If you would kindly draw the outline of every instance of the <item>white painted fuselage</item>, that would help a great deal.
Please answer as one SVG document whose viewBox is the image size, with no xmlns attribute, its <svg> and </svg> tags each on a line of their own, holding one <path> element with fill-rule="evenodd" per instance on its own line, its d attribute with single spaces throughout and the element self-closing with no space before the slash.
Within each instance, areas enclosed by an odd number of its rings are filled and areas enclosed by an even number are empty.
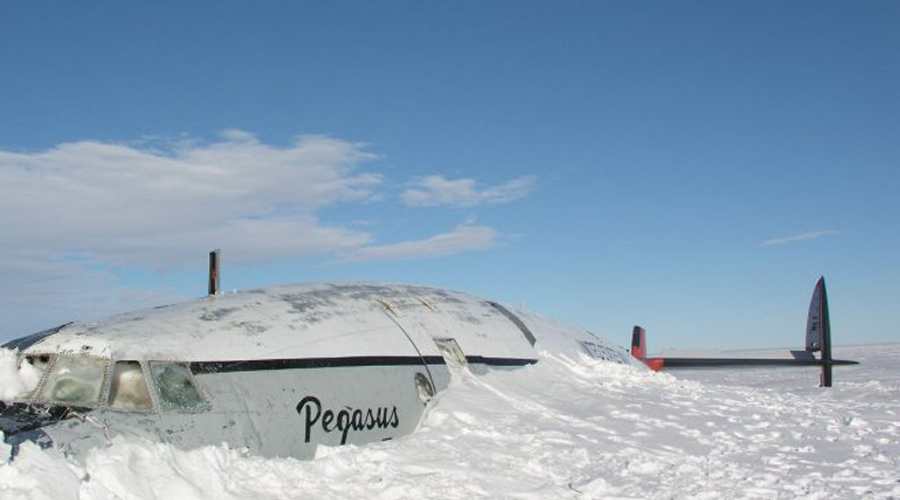
<svg viewBox="0 0 900 500">
<path fill-rule="evenodd" d="M 40 382 L 31 391 L 0 404 L 0 426 L 12 445 L 30 440 L 77 455 L 89 448 L 103 445 L 118 435 L 134 435 L 167 442 L 183 448 L 224 443 L 262 455 L 312 458 L 318 445 L 360 444 L 395 438 L 415 431 L 435 394 L 447 389 L 456 365 L 477 374 L 492 369 L 512 369 L 537 363 L 540 351 L 566 351 L 642 367 L 626 351 L 585 330 L 459 292 L 423 286 L 367 282 L 328 282 L 316 284 L 285 286 L 207 297 L 190 302 L 120 315 L 98 321 L 78 322 L 8 343 L 5 347 L 19 350 L 20 361 L 41 370 Z"/>
</svg>

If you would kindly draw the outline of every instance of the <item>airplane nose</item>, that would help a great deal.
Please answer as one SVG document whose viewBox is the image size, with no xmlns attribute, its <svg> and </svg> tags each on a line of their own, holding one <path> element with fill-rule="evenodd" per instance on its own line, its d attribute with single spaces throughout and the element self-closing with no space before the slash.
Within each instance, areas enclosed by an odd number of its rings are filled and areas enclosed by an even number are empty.
<svg viewBox="0 0 900 500">
<path fill-rule="evenodd" d="M 70 414 L 70 407 L 55 405 L 44 405 L 21 402 L 8 402 L 0 401 L 0 429 L 7 438 L 16 434 L 37 429 L 64 419 Z"/>
</svg>

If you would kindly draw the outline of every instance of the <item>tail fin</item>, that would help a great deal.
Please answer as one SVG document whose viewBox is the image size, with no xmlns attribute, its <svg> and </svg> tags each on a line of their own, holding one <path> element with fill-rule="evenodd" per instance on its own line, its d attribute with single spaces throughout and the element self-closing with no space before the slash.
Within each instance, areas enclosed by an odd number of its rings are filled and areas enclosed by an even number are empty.
<svg viewBox="0 0 900 500">
<path fill-rule="evenodd" d="M 811 352 L 821 351 L 822 347 L 822 333 L 823 329 L 822 314 L 822 300 L 824 296 L 824 278 L 821 278 L 817 283 L 810 301 L 806 329 L 805 350 Z"/>
<path fill-rule="evenodd" d="M 631 352 L 632 356 L 641 361 L 645 360 L 647 355 L 646 342 L 646 332 L 642 327 L 635 325 L 633 329 L 631 348 Z"/>
<path fill-rule="evenodd" d="M 633 328 L 631 351 L 632 356 L 646 365 L 651 369 L 658 372 L 664 365 L 666 359 L 661 357 L 647 358 L 647 352 L 646 333 L 644 328 L 636 325 Z"/>
<path fill-rule="evenodd" d="M 805 349 L 810 352 L 821 351 L 821 362 L 822 370 L 820 382 L 820 387 L 832 387 L 832 369 L 833 363 L 831 351 L 830 324 L 826 290 L 824 277 L 821 277 L 817 283 L 810 304 L 806 332 L 806 344 Z"/>
</svg>

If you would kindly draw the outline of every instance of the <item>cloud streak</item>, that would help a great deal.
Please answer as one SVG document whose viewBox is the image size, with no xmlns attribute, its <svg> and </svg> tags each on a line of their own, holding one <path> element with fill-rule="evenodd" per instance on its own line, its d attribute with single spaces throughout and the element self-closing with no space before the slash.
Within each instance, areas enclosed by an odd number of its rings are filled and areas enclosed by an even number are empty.
<svg viewBox="0 0 900 500">
<path fill-rule="evenodd" d="M 496 246 L 499 234 L 495 229 L 485 226 L 471 225 L 467 223 L 458 227 L 451 231 L 420 240 L 402 242 L 388 245 L 363 247 L 341 255 L 340 260 L 348 262 L 358 262 L 392 260 L 400 260 L 441 257 L 457 253 L 486 250 Z"/>
<path fill-rule="evenodd" d="M 761 246 L 780 246 L 798 242 L 814 240 L 826 236 L 839 234 L 839 231 L 833 230 L 819 230 L 786 237 L 780 237 L 767 240 L 761 243 Z"/>
<path fill-rule="evenodd" d="M 466 208 L 484 205 L 507 203 L 520 199 L 526 196 L 535 188 L 536 177 L 532 175 L 523 176 L 511 180 L 505 183 L 480 189 L 477 181 L 473 179 L 463 179 L 451 180 L 439 175 L 433 175 L 420 178 L 411 183 L 411 187 L 402 194 L 402 202 L 409 206 L 436 206 L 443 205 Z"/>
</svg>

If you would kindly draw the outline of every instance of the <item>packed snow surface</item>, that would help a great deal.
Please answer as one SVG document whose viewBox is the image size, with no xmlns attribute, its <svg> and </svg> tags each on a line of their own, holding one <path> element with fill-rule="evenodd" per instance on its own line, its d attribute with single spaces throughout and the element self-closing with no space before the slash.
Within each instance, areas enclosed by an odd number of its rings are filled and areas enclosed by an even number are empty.
<svg viewBox="0 0 900 500">
<path fill-rule="evenodd" d="M 817 368 L 656 373 L 581 357 L 568 359 L 543 353 L 538 364 L 522 369 L 476 376 L 463 372 L 437 401 L 417 433 L 377 445 L 321 449 L 317 460 L 265 459 L 217 446 L 182 452 L 164 444 L 117 439 L 111 447 L 92 451 L 81 465 L 29 445 L 13 461 L 0 465 L 0 499 L 135 499 L 440 498 L 632 498 L 717 499 L 721 498 L 898 499 L 900 492 L 900 346 L 835 348 L 835 357 L 860 360 L 862 365 L 835 368 L 835 388 L 819 389 Z M 3 457 L 11 450 L 0 444 Z"/>
</svg>

